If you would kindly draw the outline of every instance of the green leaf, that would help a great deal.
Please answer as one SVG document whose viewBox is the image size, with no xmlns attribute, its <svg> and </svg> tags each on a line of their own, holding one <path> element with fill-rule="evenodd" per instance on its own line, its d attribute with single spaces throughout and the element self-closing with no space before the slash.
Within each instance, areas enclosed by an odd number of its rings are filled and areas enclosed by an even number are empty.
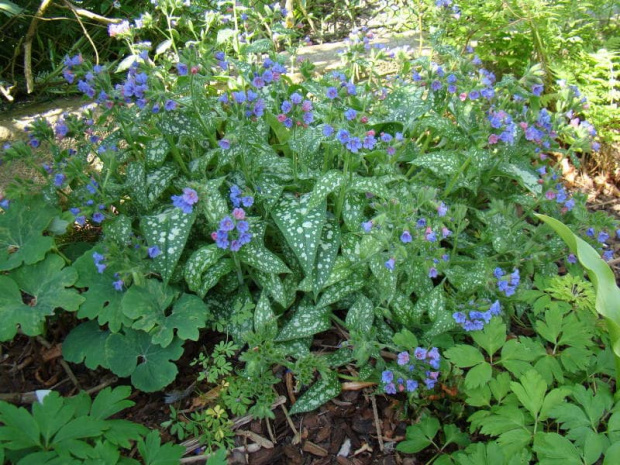
<svg viewBox="0 0 620 465">
<path fill-rule="evenodd" d="M 77 314 L 78 318 L 88 318 L 92 320 L 96 319 L 101 326 L 107 324 L 111 332 L 118 332 L 123 325 L 131 325 L 131 320 L 124 315 L 120 305 L 124 294 L 115 290 L 113 286 L 115 270 L 110 267 L 106 268 L 102 274 L 98 273 L 92 258 L 94 252 L 103 253 L 103 248 L 97 247 L 85 253 L 76 260 L 72 266 L 77 272 L 78 278 L 74 285 L 77 288 L 86 288 L 82 295 L 85 299 Z"/>
<path fill-rule="evenodd" d="M 420 321 L 422 316 L 421 309 L 417 309 L 409 296 L 398 292 L 391 301 L 390 304 L 390 308 L 396 319 L 400 323 L 406 328 L 414 328 Z"/>
<path fill-rule="evenodd" d="M 491 365 L 485 362 L 486 363 L 481 363 L 475 366 L 469 370 L 465 378 L 465 386 L 469 389 L 473 389 L 484 386 L 489 383 L 492 377 L 492 369 Z"/>
<path fill-rule="evenodd" d="M 178 360 L 183 352 L 182 341 L 178 338 L 165 348 L 151 343 L 151 337 L 145 332 L 127 329 L 124 334 L 113 334 L 107 339 L 105 347 L 106 356 L 111 370 L 117 375 L 122 377 L 131 376 L 132 385 L 145 392 L 154 392 L 170 384 L 176 377 L 178 369 L 170 360 Z"/>
<path fill-rule="evenodd" d="M 87 416 L 80 416 L 65 424 L 54 437 L 54 442 L 59 443 L 76 439 L 96 437 L 101 435 L 105 427 L 105 421 Z"/>
<path fill-rule="evenodd" d="M 144 460 L 145 465 L 178 465 L 185 452 L 185 448 L 181 446 L 169 443 L 161 445 L 160 433 L 156 431 L 152 431 L 145 437 L 144 441 L 139 441 L 137 445 L 140 455 Z"/>
<path fill-rule="evenodd" d="M 214 227 L 230 212 L 227 202 L 220 192 L 220 187 L 226 178 L 223 177 L 221 178 L 207 180 L 204 184 L 197 188 L 200 200 L 198 204 L 198 207 L 205 216 L 211 225 Z"/>
<path fill-rule="evenodd" d="M 492 318 L 490 322 L 486 325 L 482 331 L 476 331 L 471 333 L 471 336 L 476 343 L 486 351 L 488 355 L 492 357 L 504 344 L 506 337 L 507 326 L 499 318 Z"/>
<path fill-rule="evenodd" d="M 303 338 L 309 336 L 328 330 L 331 326 L 330 317 L 330 311 L 328 307 L 313 306 L 306 300 L 299 303 L 293 312 L 293 315 L 280 331 L 276 339 L 279 342 Z"/>
<path fill-rule="evenodd" d="M 49 255 L 45 260 L 34 265 L 20 268 L 12 273 L 13 279 L 5 276 L 0 276 L 0 312 L 3 322 L 0 326 L 0 340 L 9 340 L 15 336 L 18 324 L 25 334 L 34 336 L 42 333 L 46 317 L 52 315 L 55 309 L 60 307 L 68 311 L 75 311 L 85 299 L 77 293 L 76 289 L 64 289 L 76 283 L 77 274 L 73 268 L 63 268 L 64 262 L 59 256 Z M 30 296 L 29 305 L 24 304 L 20 290 Z"/>
<path fill-rule="evenodd" d="M 90 414 L 91 417 L 104 420 L 117 413 L 125 409 L 134 406 L 135 402 L 126 399 L 131 395 L 131 388 L 128 386 L 119 386 L 114 388 L 107 387 L 100 392 L 94 400 L 91 407 Z"/>
<path fill-rule="evenodd" d="M 387 269 L 385 265 L 385 258 L 380 255 L 375 255 L 370 260 L 370 268 L 374 278 L 374 282 L 379 293 L 379 297 L 382 302 L 390 302 L 396 293 L 397 278 L 398 274 Z"/>
<path fill-rule="evenodd" d="M 511 390 L 514 392 L 521 403 L 531 414 L 536 419 L 541 410 L 547 388 L 547 384 L 536 370 L 532 369 L 519 378 L 519 382 L 510 382 Z"/>
<path fill-rule="evenodd" d="M 453 347 L 444 352 L 446 358 L 450 360 L 452 363 L 460 368 L 468 368 L 485 362 L 484 357 L 480 351 L 473 346 L 461 344 Z"/>
<path fill-rule="evenodd" d="M 268 292 L 275 301 L 286 309 L 293 303 L 288 301 L 288 296 L 283 283 L 279 276 L 275 274 L 262 272 L 257 270 L 255 273 L 255 278 L 258 285 Z"/>
<path fill-rule="evenodd" d="M 309 200 L 308 207 L 311 209 L 319 207 L 326 199 L 329 194 L 337 190 L 342 184 L 344 180 L 344 176 L 342 172 L 338 170 L 332 170 L 322 174 L 318 181 L 316 182 Z"/>
<path fill-rule="evenodd" d="M 348 229 L 355 232 L 360 231 L 363 220 L 364 209 L 367 204 L 366 197 L 354 192 L 347 192 L 345 196 L 345 201 L 343 206 L 342 215 L 344 221 Z"/>
<path fill-rule="evenodd" d="M 325 373 L 321 373 L 321 378 L 304 393 L 299 398 L 290 411 L 291 415 L 315 410 L 319 407 L 340 394 L 341 390 L 341 385 L 338 378 L 337 372 L 331 370 Z"/>
<path fill-rule="evenodd" d="M 17 16 L 17 15 L 21 14 L 24 9 L 20 7 L 14 3 L 8 0 L 2 0 L 0 3 L 0 10 L 9 17 Z M 1 457 L 0 460 L 1 462 Z"/>
<path fill-rule="evenodd" d="M 620 461 L 620 442 L 614 442 L 605 452 L 603 465 L 617 465 Z"/>
<path fill-rule="evenodd" d="M 30 265 L 42 260 L 47 252 L 55 245 L 52 236 L 42 236 L 58 212 L 39 197 L 24 202 L 17 201 L 11 202 L 11 207 L 0 216 L 0 271 L 10 270 L 18 267 L 24 263 Z"/>
<path fill-rule="evenodd" d="M 388 190 L 380 179 L 373 177 L 367 177 L 355 176 L 352 181 L 348 186 L 348 190 L 351 192 L 366 193 L 371 193 L 384 199 L 390 198 L 390 194 Z"/>
<path fill-rule="evenodd" d="M 106 330 L 102 330 L 96 321 L 88 321 L 72 329 L 63 342 L 62 347 L 62 353 L 65 360 L 74 363 L 80 363 L 84 362 L 87 368 L 94 370 L 100 366 L 105 368 L 109 368 L 105 355 L 105 344 L 108 337 L 111 333 Z"/>
<path fill-rule="evenodd" d="M 323 227 L 326 219 L 326 203 L 324 202 L 316 208 L 309 208 L 309 195 L 304 195 L 299 200 L 291 196 L 282 198 L 272 212 L 273 219 L 284 236 L 288 244 L 294 252 L 306 275 L 310 277 L 312 273 Z"/>
<path fill-rule="evenodd" d="M 195 213 L 187 214 L 180 209 L 174 208 L 157 215 L 143 217 L 141 223 L 141 229 L 150 247 L 157 245 L 162 253 L 152 260 L 153 268 L 160 273 L 166 284 L 170 279 L 178 261 L 183 251 L 192 226 L 196 217 Z"/>
<path fill-rule="evenodd" d="M 539 177 L 530 170 L 523 168 L 511 163 L 504 163 L 499 166 L 499 171 L 512 177 L 517 180 L 520 184 L 534 194 L 539 195 L 542 193 L 542 186 L 538 183 Z"/>
<path fill-rule="evenodd" d="M 347 313 L 345 322 L 349 330 L 354 330 L 363 333 L 369 333 L 373 326 L 374 314 L 374 305 L 370 299 L 363 295 L 359 295 L 354 304 L 350 308 Z"/>
<path fill-rule="evenodd" d="M 556 219 L 543 215 L 535 215 L 553 228 L 558 235 L 567 243 L 571 252 L 575 254 L 586 271 L 596 290 L 596 311 L 606 319 L 613 352 L 615 356 L 616 366 L 616 380 L 620 383 L 620 290 L 616 283 L 615 276 L 609 265 L 601 259 L 597 251 L 582 239 L 577 236 L 566 226 Z"/>
<path fill-rule="evenodd" d="M 167 164 L 147 173 L 146 178 L 147 207 L 151 208 L 159 198 L 164 191 L 169 187 L 172 181 L 178 173 L 178 169 L 173 165 Z"/>
<path fill-rule="evenodd" d="M 544 465 L 582 465 L 580 454 L 572 442 L 556 433 L 537 433 L 534 438 L 533 450 L 537 455 L 539 464 Z"/>
<path fill-rule="evenodd" d="M 0 443 L 3 448 L 9 450 L 18 450 L 41 446 L 41 442 L 39 426 L 35 420 L 25 408 L 18 408 L 5 402 L 0 402 Z"/>
<path fill-rule="evenodd" d="M 106 222 L 104 229 L 105 237 L 113 241 L 118 245 L 122 247 L 126 246 L 129 241 L 130 241 L 132 232 L 132 227 L 130 218 L 123 214 L 120 214 L 110 222 Z"/>
<path fill-rule="evenodd" d="M 406 439 L 398 444 L 396 448 L 398 451 L 411 454 L 419 452 L 429 446 L 436 435 L 440 428 L 440 423 L 435 417 L 425 417 L 417 424 L 409 426 L 406 431 Z"/>
</svg>

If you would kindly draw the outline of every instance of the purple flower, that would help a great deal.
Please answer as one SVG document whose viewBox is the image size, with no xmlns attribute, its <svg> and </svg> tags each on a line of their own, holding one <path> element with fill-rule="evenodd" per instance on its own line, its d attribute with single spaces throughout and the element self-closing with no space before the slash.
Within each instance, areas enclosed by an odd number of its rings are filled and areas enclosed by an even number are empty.
<svg viewBox="0 0 620 465">
<path fill-rule="evenodd" d="M 366 135 L 368 136 L 365 136 L 362 144 L 363 148 L 370 150 L 374 149 L 375 146 L 377 141 L 375 137 L 371 135 Z"/>
<path fill-rule="evenodd" d="M 337 133 L 337 139 L 343 144 L 345 144 L 349 139 L 349 132 L 343 129 L 340 129 Z"/>
<path fill-rule="evenodd" d="M 118 280 L 113 282 L 113 286 L 115 290 L 119 291 L 123 291 L 124 281 L 120 279 Z"/>
<path fill-rule="evenodd" d="M 390 258 L 385 262 L 385 266 L 388 270 L 393 271 L 395 266 L 395 260 L 394 258 Z"/>
<path fill-rule="evenodd" d="M 98 224 L 102 222 L 105 218 L 103 214 L 99 212 L 97 212 L 92 215 L 92 220 Z"/>
<path fill-rule="evenodd" d="M 571 264 L 576 264 L 577 262 L 577 258 L 574 254 L 570 253 L 567 258 L 567 262 Z"/>
<path fill-rule="evenodd" d="M 490 306 L 489 311 L 493 316 L 499 316 L 501 312 L 501 306 L 499 301 L 497 300 Z"/>
<path fill-rule="evenodd" d="M 414 351 L 414 357 L 418 360 L 422 360 L 426 359 L 428 351 L 425 349 L 421 347 L 417 347 Z"/>
<path fill-rule="evenodd" d="M 421 228 L 426 227 L 427 223 L 426 219 L 424 218 L 419 218 L 416 223 L 416 227 Z"/>
<path fill-rule="evenodd" d="M 290 97 L 292 103 L 297 105 L 302 103 L 303 99 L 303 98 L 299 93 L 295 92 Z"/>
<path fill-rule="evenodd" d="M 465 314 L 462 312 L 454 312 L 452 316 L 456 323 L 462 325 L 466 322 L 467 318 Z"/>
<path fill-rule="evenodd" d="M 174 206 L 181 209 L 184 213 L 188 214 L 192 213 L 193 209 L 192 206 L 198 202 L 198 196 L 196 191 L 190 188 L 183 188 L 183 195 L 171 197 Z"/>
<path fill-rule="evenodd" d="M 155 258 L 161 254 L 162 253 L 158 246 L 153 246 L 148 248 L 148 255 L 151 259 Z"/>
<path fill-rule="evenodd" d="M 244 220 L 245 218 L 245 211 L 241 208 L 234 208 L 232 212 L 233 217 L 237 220 Z"/>
<path fill-rule="evenodd" d="M 230 148 L 230 141 L 227 139 L 222 139 L 218 141 L 218 145 L 223 149 L 226 150 Z"/>
<path fill-rule="evenodd" d="M 370 232 L 373 226 L 373 221 L 371 220 L 362 223 L 362 227 L 363 229 L 366 233 Z"/>
<path fill-rule="evenodd" d="M 409 363 L 410 357 L 410 356 L 409 352 L 405 351 L 399 353 L 397 357 L 397 361 L 398 365 L 403 366 Z"/>
<path fill-rule="evenodd" d="M 428 277 L 431 278 L 436 278 L 438 274 L 438 272 L 436 268 L 435 267 L 431 267 L 428 273 Z"/>
<path fill-rule="evenodd" d="M 384 389 L 386 393 L 387 394 L 396 394 L 396 388 L 394 384 L 395 383 L 389 383 L 384 386 Z"/>
<path fill-rule="evenodd" d="M 327 124 L 326 123 L 323 127 L 323 134 L 325 137 L 329 137 L 333 135 L 334 131 L 334 128 L 331 126 Z"/>
<path fill-rule="evenodd" d="M 542 93 L 544 89 L 544 86 L 541 84 L 536 84 L 532 86 L 531 90 L 533 95 L 536 96 L 540 96 Z"/>
<path fill-rule="evenodd" d="M 595 232 L 594 228 L 588 228 L 586 232 L 586 235 L 592 237 L 594 237 L 595 233 Z"/>
<path fill-rule="evenodd" d="M 494 271 L 493 274 L 496 279 L 502 278 L 501 277 L 505 274 L 503 270 L 501 268 L 497 267 Z"/>
<path fill-rule="evenodd" d="M 95 263 L 96 269 L 97 267 L 97 272 L 100 274 L 102 274 L 107 267 L 107 265 L 105 264 L 99 263 Z"/>
<path fill-rule="evenodd" d="M 434 91 L 437 91 L 441 89 L 442 87 L 442 83 L 439 81 L 438 80 L 434 80 L 431 85 L 431 89 Z"/>
<path fill-rule="evenodd" d="M 401 242 L 406 243 L 412 242 L 412 237 L 409 231 L 408 230 L 404 230 L 400 237 Z"/>
<path fill-rule="evenodd" d="M 353 153 L 357 153 L 360 151 L 358 150 L 362 148 L 362 143 L 358 137 L 352 137 L 346 142 L 345 146 L 347 149 Z"/>
<path fill-rule="evenodd" d="M 604 251 L 602 255 L 603 260 L 608 261 L 612 260 L 613 259 L 614 251 L 610 249 L 605 251 Z"/>
</svg>

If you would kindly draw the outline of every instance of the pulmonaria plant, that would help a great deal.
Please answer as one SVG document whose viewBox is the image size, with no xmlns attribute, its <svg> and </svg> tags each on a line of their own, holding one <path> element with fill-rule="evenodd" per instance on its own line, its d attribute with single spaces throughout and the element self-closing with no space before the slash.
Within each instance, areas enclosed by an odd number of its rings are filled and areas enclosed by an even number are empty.
<svg viewBox="0 0 620 465">
<path fill-rule="evenodd" d="M 384 370 L 381 375 L 381 386 L 383 391 L 387 394 L 396 394 L 400 392 L 415 393 L 421 385 L 428 390 L 433 389 L 438 381 L 440 374 L 439 370 L 441 357 L 438 349 L 434 347 L 430 349 L 426 349 L 422 347 L 417 347 L 412 351 L 404 351 L 397 354 L 397 362 L 388 369 Z"/>
<path fill-rule="evenodd" d="M 501 306 L 499 301 L 494 301 L 486 311 L 480 311 L 480 309 L 476 310 L 462 311 L 455 312 L 452 316 L 455 322 L 468 332 L 481 330 L 491 321 L 492 317 L 501 315 Z"/>
<path fill-rule="evenodd" d="M 254 203 L 254 198 L 248 195 L 244 196 L 241 189 L 236 184 L 231 187 L 229 197 L 234 207 L 230 215 L 225 216 L 219 223 L 219 228 L 210 235 L 215 242 L 218 248 L 225 250 L 230 250 L 237 253 L 241 248 L 252 240 L 252 234 L 250 231 L 250 224 L 246 216 L 246 212 L 242 207 L 250 208 Z"/>
</svg>

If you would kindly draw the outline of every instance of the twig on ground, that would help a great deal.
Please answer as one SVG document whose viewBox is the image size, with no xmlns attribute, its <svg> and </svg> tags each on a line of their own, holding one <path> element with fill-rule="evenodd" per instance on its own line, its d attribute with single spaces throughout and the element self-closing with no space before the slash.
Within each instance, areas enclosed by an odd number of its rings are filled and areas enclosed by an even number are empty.
<svg viewBox="0 0 620 465">
<path fill-rule="evenodd" d="M 380 451 L 383 452 L 384 450 L 384 446 L 381 428 L 380 421 L 377 408 L 375 395 L 373 393 L 370 398 L 372 406 L 374 417 L 377 434 L 377 437 L 379 444 Z"/>
<path fill-rule="evenodd" d="M 202 455 L 191 457 L 186 457 L 181 459 L 180 464 L 205 462 L 209 460 L 213 454 L 207 455 Z M 232 449 L 232 451 L 237 451 L 249 453 L 254 453 L 261 449 L 261 445 L 254 443 L 244 446 L 243 446 Z"/>
<path fill-rule="evenodd" d="M 73 383 L 76 388 L 81 389 L 80 385 L 77 379 L 69 366 L 65 360 L 61 358 L 59 361 L 61 365 Z M 36 336 L 36 340 L 42 345 L 48 349 L 52 348 L 51 344 L 41 336 Z"/>
</svg>

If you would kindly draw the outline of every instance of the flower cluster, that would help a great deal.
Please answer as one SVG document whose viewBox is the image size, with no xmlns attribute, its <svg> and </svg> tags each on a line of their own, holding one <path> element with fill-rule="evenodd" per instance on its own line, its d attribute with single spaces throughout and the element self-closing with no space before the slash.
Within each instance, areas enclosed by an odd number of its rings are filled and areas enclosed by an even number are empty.
<svg viewBox="0 0 620 465">
<path fill-rule="evenodd" d="M 105 257 L 101 254 L 97 252 L 94 252 L 92 256 L 95 265 L 99 274 L 103 273 L 107 266 L 106 264 L 102 263 L 104 261 Z"/>
<path fill-rule="evenodd" d="M 230 192 L 230 198 L 234 208 L 231 215 L 225 217 L 220 221 L 218 230 L 212 233 L 211 236 L 219 248 L 236 252 L 240 250 L 242 246 L 250 242 L 252 238 L 252 234 L 250 231 L 250 225 L 246 218 L 246 212 L 242 207 L 250 208 L 254 202 L 253 196 L 242 196 L 242 190 L 236 185 L 232 185 Z"/>
<path fill-rule="evenodd" d="M 298 92 L 294 92 L 289 98 L 283 101 L 280 108 L 281 112 L 277 117 L 278 121 L 282 123 L 285 127 L 289 128 L 293 127 L 294 124 L 305 127 L 314 121 L 313 105 L 311 101 L 302 97 Z M 301 117 L 300 120 L 295 121 L 294 116 Z"/>
<path fill-rule="evenodd" d="M 520 276 L 519 271 L 520 270 L 516 269 L 508 275 L 500 268 L 498 267 L 493 272 L 494 276 L 497 280 L 497 285 L 498 289 L 502 292 L 508 297 L 514 295 L 516 289 L 520 282 Z"/>
<path fill-rule="evenodd" d="M 606 243 L 610 239 L 610 235 L 606 231 L 602 230 L 597 234 L 594 228 L 591 227 L 586 230 L 586 234 L 588 237 L 595 238 L 600 245 L 598 249 L 602 256 L 603 260 L 608 261 L 613 260 L 614 250 Z M 616 231 L 618 238 L 620 238 L 620 230 Z"/>
<path fill-rule="evenodd" d="M 230 97 L 226 94 L 222 94 L 219 98 L 219 101 L 223 104 L 227 105 L 231 101 L 236 104 L 244 107 L 244 113 L 247 118 L 260 117 L 264 114 L 265 108 L 265 100 L 259 97 L 258 93 L 251 89 L 248 89 L 247 94 L 245 90 L 233 91 Z"/>
<path fill-rule="evenodd" d="M 453 314 L 453 319 L 466 331 L 475 331 L 482 330 L 487 323 L 489 323 L 493 316 L 499 316 L 501 313 L 501 306 L 498 300 L 490 305 L 489 309 L 483 312 L 479 310 L 472 310 L 467 313 L 460 311 Z"/>
<path fill-rule="evenodd" d="M 183 195 L 173 195 L 171 198 L 174 206 L 181 209 L 185 214 L 191 214 L 193 210 L 193 206 L 199 201 L 197 192 L 193 189 L 187 187 L 183 189 Z"/>
<path fill-rule="evenodd" d="M 415 392 L 418 388 L 420 383 L 415 378 L 422 379 L 424 384 L 427 389 L 433 389 L 438 379 L 440 372 L 438 371 L 440 364 L 441 357 L 438 349 L 434 347 L 429 350 L 421 347 L 416 347 L 412 354 L 408 351 L 403 351 L 397 355 L 397 367 L 391 370 L 383 370 L 381 378 L 384 392 L 388 394 L 394 394 L 405 391 L 410 393 Z"/>
</svg>

